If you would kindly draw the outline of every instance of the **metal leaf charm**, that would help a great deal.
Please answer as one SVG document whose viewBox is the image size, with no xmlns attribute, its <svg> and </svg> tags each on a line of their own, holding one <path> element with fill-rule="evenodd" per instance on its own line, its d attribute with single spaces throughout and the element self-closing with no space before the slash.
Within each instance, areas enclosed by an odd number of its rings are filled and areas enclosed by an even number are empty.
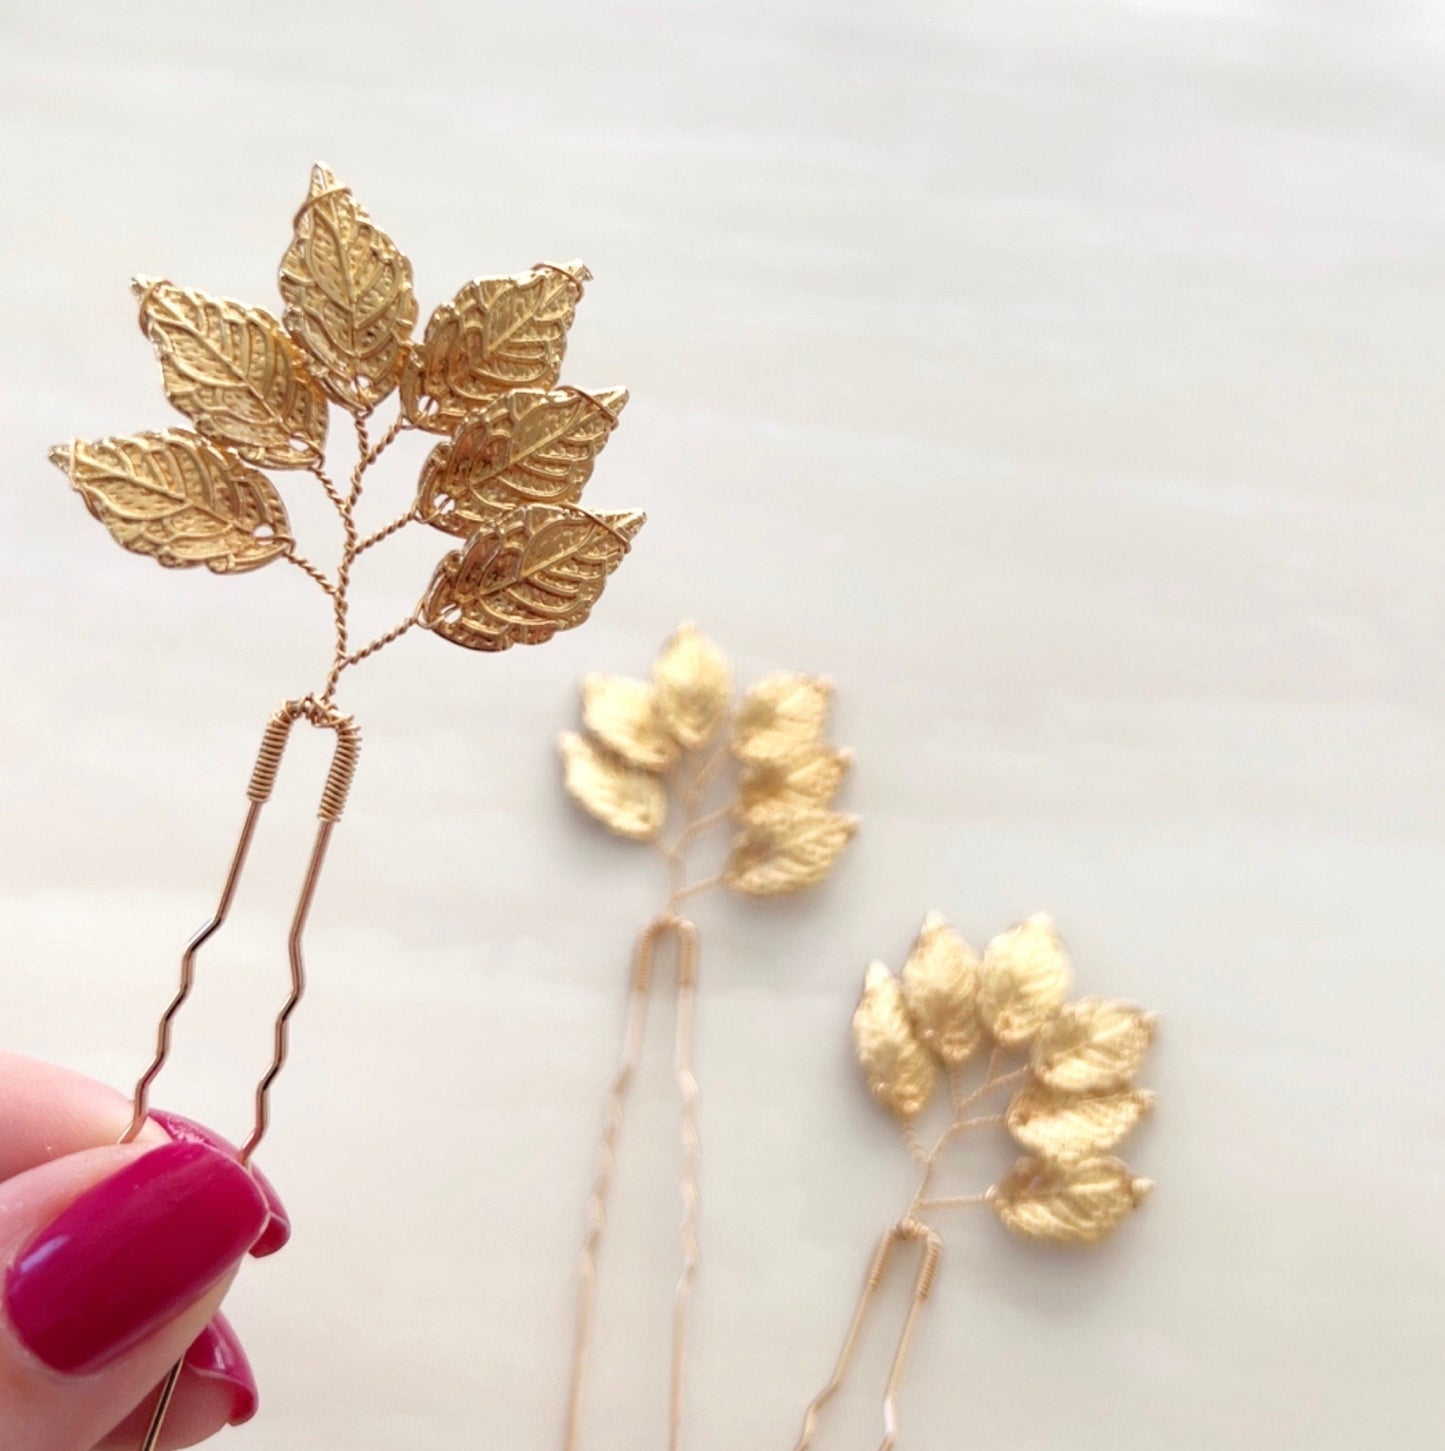
<svg viewBox="0 0 1445 1451">
<path fill-rule="evenodd" d="M 327 406 L 322 389 L 306 368 L 299 348 L 274 317 L 262 310 L 166 282 L 136 278 L 132 288 L 140 302 L 140 325 L 159 355 L 166 396 L 175 407 L 192 419 L 201 435 L 231 447 L 246 461 L 280 469 L 306 468 L 320 462 L 327 430 Z"/>
<path fill-rule="evenodd" d="M 653 840 L 666 822 L 667 797 L 661 782 L 650 773 L 621 760 L 597 744 L 573 732 L 561 736 L 559 745 L 563 758 L 566 789 L 581 806 L 616 833 L 637 840 Z"/>
<path fill-rule="evenodd" d="M 732 691 L 731 670 L 725 654 L 709 639 L 688 622 L 683 623 L 668 641 L 652 668 L 659 719 L 685 749 L 696 749 L 711 738 L 725 715 Z"/>
<path fill-rule="evenodd" d="M 743 768 L 740 781 L 740 800 L 743 817 L 753 819 L 786 811 L 818 809 L 830 805 L 840 788 L 853 759 L 850 749 L 815 744 L 785 763 Z"/>
<path fill-rule="evenodd" d="M 475 536 L 464 549 L 449 554 L 438 567 L 421 609 L 423 623 L 447 640 L 477 650 L 500 651 L 517 644 L 538 644 L 584 622 L 645 520 L 643 513 L 585 514 L 569 509 L 534 504 L 504 516 L 495 529 Z"/>
<path fill-rule="evenodd" d="M 306 355 L 312 371 L 333 399 L 353 412 L 368 411 L 397 387 L 417 314 L 410 262 L 327 168 L 319 164 L 312 169 L 309 196 L 297 214 L 293 240 L 280 266 L 279 285 L 285 305 L 284 324 Z"/>
<path fill-rule="evenodd" d="M 663 771 L 675 763 L 679 754 L 678 744 L 659 722 L 654 689 L 648 682 L 615 675 L 589 674 L 582 683 L 585 724 L 598 740 L 628 762 L 649 771 Z"/>
<path fill-rule="evenodd" d="M 915 1117 L 929 1101 L 939 1077 L 934 1061 L 916 1038 L 905 1006 L 903 987 L 884 964 L 875 962 L 867 970 L 864 989 L 854 1015 L 852 1025 L 856 1053 L 872 1094 L 902 1121 Z"/>
<path fill-rule="evenodd" d="M 1037 914 L 990 941 L 985 951 L 981 969 L 979 1011 L 984 1025 L 1000 1045 L 1017 1048 L 1029 1042 L 1065 1002 L 1071 975 L 1067 953 L 1048 916 Z"/>
<path fill-rule="evenodd" d="M 270 480 L 232 454 L 187 431 L 172 430 L 63 445 L 50 450 L 50 461 L 67 474 L 89 509 L 124 547 L 174 569 L 203 565 L 216 574 L 237 573 L 255 569 L 289 552 L 293 542 L 284 505 Z"/>
<path fill-rule="evenodd" d="M 402 401 L 408 417 L 417 425 L 439 433 L 453 433 L 469 414 L 499 393 L 516 388 L 553 389 L 559 375 L 568 329 L 590 273 L 579 260 L 562 267 L 541 266 L 518 276 L 479 279 L 465 285 L 449 303 L 438 307 L 429 320 L 422 341 L 412 349 L 402 380 Z"/>
<path fill-rule="evenodd" d="M 979 981 L 979 956 L 939 913 L 929 913 L 902 972 L 905 1002 L 920 1040 L 946 1065 L 953 1069 L 966 1063 L 981 1044 L 984 1034 L 976 1012 Z"/>
<path fill-rule="evenodd" d="M 1041 1158 L 1056 1162 L 1073 1160 L 1103 1153 L 1117 1146 L 1153 1107 L 1153 1096 L 1141 1090 L 1127 1088 L 1092 1094 L 1068 1094 L 1035 1081 L 1022 1088 L 1011 1101 L 1006 1117 L 1007 1125 L 1015 1140 Z"/>
<path fill-rule="evenodd" d="M 608 389 L 591 396 L 570 388 L 546 390 L 520 389 L 510 390 L 468 417 L 452 440 L 438 444 L 425 463 L 419 487 L 418 512 L 425 521 L 446 532 L 464 537 L 495 522 L 501 514 L 528 503 L 570 504 L 577 501 L 628 397 L 626 389 Z"/>
<path fill-rule="evenodd" d="M 1039 1033 L 1032 1048 L 1031 1063 L 1036 1076 L 1051 1087 L 1070 1093 L 1096 1092 L 1121 1087 L 1133 1081 L 1157 1028 L 1154 1017 L 1131 1005 L 1088 998 L 1066 1005 Z"/>
<path fill-rule="evenodd" d="M 824 879 L 860 825 L 856 817 L 827 810 L 782 812 L 746 822 L 743 832 L 736 839 L 723 873 L 726 884 L 748 895 L 774 895 L 796 891 L 816 884 Z"/>
<path fill-rule="evenodd" d="M 1133 1177 L 1126 1164 L 1115 1158 L 1097 1156 L 1062 1166 L 1028 1158 L 1019 1160 L 1000 1185 L 991 1202 L 1002 1223 L 1013 1232 L 1029 1238 L 1076 1244 L 1091 1244 L 1106 1238 L 1148 1195 L 1153 1186 L 1149 1180 Z"/>
<path fill-rule="evenodd" d="M 786 673 L 769 676 L 750 689 L 736 712 L 734 754 L 747 765 L 776 765 L 788 763 L 817 744 L 827 723 L 833 692 L 831 682 L 816 676 Z"/>
</svg>

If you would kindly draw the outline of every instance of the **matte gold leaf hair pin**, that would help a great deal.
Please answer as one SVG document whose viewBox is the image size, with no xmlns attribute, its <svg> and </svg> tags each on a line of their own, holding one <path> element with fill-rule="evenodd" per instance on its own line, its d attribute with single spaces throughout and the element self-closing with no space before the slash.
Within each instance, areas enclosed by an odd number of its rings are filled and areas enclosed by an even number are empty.
<svg viewBox="0 0 1445 1451">
<path fill-rule="evenodd" d="M 826 739 L 833 687 L 821 677 L 791 673 L 772 674 L 746 690 L 735 707 L 730 664 L 715 644 L 685 622 L 664 646 L 647 680 L 609 675 L 588 675 L 582 685 L 583 732 L 563 734 L 560 743 L 566 789 L 580 806 L 614 833 L 659 847 L 668 868 L 671 891 L 637 943 L 621 1059 L 608 1101 L 579 1277 L 578 1317 L 564 1451 L 578 1451 L 598 1263 L 616 1151 L 630 1087 L 640 1062 L 657 947 L 670 937 L 676 954 L 677 998 L 674 1062 L 682 1113 L 681 1268 L 672 1323 L 672 1378 L 669 1404 L 670 1446 L 679 1444 L 686 1366 L 684 1339 L 691 1286 L 698 1259 L 698 1087 L 692 1065 L 699 943 L 697 927 L 680 913 L 684 900 L 723 885 L 745 896 L 777 896 L 822 883 L 859 827 L 856 818 L 834 808 L 852 756 Z M 732 844 L 718 872 L 694 881 L 689 875 L 690 855 L 709 830 L 732 826 Z"/>
<path fill-rule="evenodd" d="M 808 1408 L 796 1451 L 811 1447 L 821 1411 L 845 1380 L 866 1315 L 897 1248 L 916 1243 L 921 1254 L 911 1302 L 884 1393 L 885 1449 L 896 1443 L 896 1399 L 919 1316 L 935 1285 L 944 1244 L 929 1220 L 939 1212 L 977 1206 L 990 1208 L 1002 1225 L 1024 1239 L 1087 1246 L 1109 1237 L 1149 1195 L 1151 1182 L 1138 1177 L 1112 1152 L 1153 1107 L 1153 1097 L 1135 1081 L 1155 1034 L 1155 1018 L 1130 1004 L 1093 998 L 1068 1000 L 1072 971 L 1067 951 L 1048 916 L 1036 915 L 994 938 L 980 956 L 938 912 L 926 918 L 900 975 L 879 961 L 869 966 L 852 1024 L 856 1054 L 871 1094 L 897 1120 L 920 1177 L 905 1214 L 879 1240 L 852 1323 L 830 1380 Z M 969 1133 L 1004 1128 L 1027 1152 L 999 1182 L 966 1197 L 938 1197 L 934 1186 L 951 1148 Z M 919 1120 L 936 1099 L 944 1100 L 944 1126 L 929 1147 L 921 1139 Z"/>
<path fill-rule="evenodd" d="M 584 733 L 565 733 L 560 740 L 567 789 L 580 806 L 619 835 L 653 843 L 663 835 L 672 805 L 683 815 L 680 831 L 663 853 L 675 873 L 673 906 L 683 896 L 721 884 L 747 895 L 768 896 L 792 892 L 822 882 L 857 829 L 857 818 L 832 808 L 851 761 L 851 753 L 827 742 L 825 732 L 833 694 L 832 684 L 821 677 L 792 673 L 770 675 L 749 688 L 733 711 L 731 669 L 720 649 L 687 622 L 665 644 L 648 681 L 612 675 L 589 675 L 582 684 Z M 738 827 L 729 856 L 719 876 L 692 885 L 685 882 L 685 856 L 707 830 L 726 821 Z M 736 768 L 732 801 L 703 817 L 700 806 L 730 763 Z"/>
<path fill-rule="evenodd" d="M 411 263 L 332 172 L 317 165 L 280 265 L 281 315 L 155 278 L 135 280 L 141 328 L 156 350 L 166 397 L 192 425 L 57 446 L 49 456 L 120 545 L 166 565 L 232 576 L 282 561 L 304 574 L 326 597 L 333 628 L 332 666 L 316 691 L 284 701 L 267 725 L 247 792 L 249 805 L 215 913 L 185 950 L 179 989 L 160 1020 L 155 1056 L 136 1086 L 128 1142 L 146 1122 L 150 1087 L 168 1058 L 172 1024 L 193 986 L 198 951 L 226 920 L 261 811 L 271 794 L 291 729 L 300 720 L 335 734 L 335 748 L 318 813 L 320 823 L 291 921 L 291 991 L 276 1021 L 273 1059 L 257 1089 L 253 1125 L 238 1158 L 248 1165 L 269 1124 L 270 1090 L 288 1055 L 290 1018 L 304 991 L 303 933 L 330 836 L 346 802 L 361 745 L 356 723 L 336 706 L 343 674 L 415 629 L 487 653 L 540 642 L 584 622 L 645 521 L 641 512 L 593 512 L 579 500 L 628 399 L 622 387 L 588 391 L 559 381 L 568 331 L 590 274 L 580 262 L 537 264 L 522 274 L 473 279 L 433 311 L 420 337 Z M 349 628 L 353 570 L 365 553 L 418 522 L 460 541 L 439 563 L 412 615 L 358 649 Z M 439 436 L 397 518 L 364 533 L 358 509 L 369 473 L 396 440 L 411 430 Z M 329 574 L 299 551 L 283 497 L 267 471 L 307 475 L 335 510 L 344 536 L 339 558 Z M 355 459 L 344 483 L 327 466 L 333 409 L 349 415 Z M 143 1451 L 157 1443 L 178 1378 L 179 1364 L 159 1393 Z M 374 411 L 395 392 L 400 402 L 391 421 L 374 433 Z"/>
</svg>

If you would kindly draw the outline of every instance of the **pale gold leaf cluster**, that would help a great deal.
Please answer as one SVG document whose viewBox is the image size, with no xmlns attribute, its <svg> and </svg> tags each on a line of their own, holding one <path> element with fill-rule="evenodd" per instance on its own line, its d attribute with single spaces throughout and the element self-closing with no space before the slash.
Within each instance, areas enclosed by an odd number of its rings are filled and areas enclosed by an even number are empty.
<svg viewBox="0 0 1445 1451">
<path fill-rule="evenodd" d="M 776 895 L 813 886 L 826 877 L 859 827 L 857 818 L 831 809 L 851 761 L 851 753 L 833 745 L 824 738 L 833 697 L 832 683 L 818 676 L 783 672 L 763 679 L 748 690 L 734 715 L 732 751 L 739 764 L 739 816 L 742 825 L 723 875 L 730 886 L 749 895 Z"/>
<path fill-rule="evenodd" d="M 1013 1232 L 1029 1238 L 1068 1244 L 1093 1244 L 1105 1238 L 1146 1199 L 1153 1186 L 1149 1180 L 1134 1177 L 1124 1162 L 1104 1155 L 1062 1164 L 1035 1158 L 1020 1159 L 1000 1184 L 990 1202 L 1002 1223 Z"/>
<path fill-rule="evenodd" d="M 1127 1086 L 1098 1092 L 1068 1093 L 1033 1080 L 1016 1094 L 1007 1110 L 1006 1123 L 1015 1140 L 1041 1158 L 1056 1162 L 1075 1160 L 1111 1150 L 1121 1142 L 1153 1107 L 1153 1095 Z"/>
<path fill-rule="evenodd" d="M 831 809 L 851 756 L 823 739 L 831 692 L 825 682 L 803 675 L 771 676 L 747 692 L 728 733 L 733 675 L 725 653 L 688 621 L 675 631 L 657 656 L 648 681 L 608 675 L 591 675 L 583 681 L 583 715 L 592 745 L 621 772 L 639 770 L 667 776 L 686 758 L 716 743 L 715 754 L 696 777 L 684 771 L 681 790 L 691 812 L 698 807 L 696 780 L 711 781 L 730 754 L 739 761 L 738 796 L 733 807 L 708 819 L 735 818 L 739 826 L 720 880 L 745 895 L 772 896 L 803 889 L 824 880 L 858 827 L 856 818 Z M 580 804 L 611 826 L 610 816 L 579 796 Z M 694 833 L 684 825 L 684 841 Z"/>
<path fill-rule="evenodd" d="M 677 762 L 681 749 L 679 741 L 667 728 L 658 707 L 655 690 L 648 682 L 618 675 L 590 674 L 583 679 L 582 686 L 584 723 L 596 740 L 627 762 L 651 772 L 666 772 Z"/>
<path fill-rule="evenodd" d="M 805 747 L 791 760 L 743 769 L 740 781 L 740 812 L 746 820 L 758 820 L 771 813 L 816 810 L 828 806 L 840 790 L 853 759 L 851 750 L 819 742 Z"/>
<path fill-rule="evenodd" d="M 686 750 L 697 750 L 711 739 L 725 717 L 732 695 L 732 673 L 724 652 L 687 621 L 670 638 L 654 663 L 652 676 L 657 712 L 667 731 Z"/>
<path fill-rule="evenodd" d="M 857 817 L 830 810 L 788 810 L 771 813 L 759 813 L 745 820 L 743 829 L 736 839 L 724 872 L 724 880 L 734 889 L 747 895 L 766 896 L 785 894 L 816 885 L 826 877 L 859 828 Z"/>
<path fill-rule="evenodd" d="M 1025 1077 L 1002 1118 L 1012 1136 L 1036 1157 L 1020 1161 L 1005 1181 L 986 1195 L 1006 1227 L 1029 1237 L 1084 1244 L 1107 1236 L 1142 1200 L 1149 1186 L 1107 1156 L 1153 1108 L 1153 1097 L 1133 1084 L 1156 1027 L 1154 1018 L 1127 1004 L 1094 999 L 1065 1002 L 1071 974 L 1067 953 L 1050 920 L 1040 913 L 994 938 L 980 957 L 938 912 L 927 915 L 899 978 L 881 964 L 871 966 L 853 1028 L 857 1054 L 872 1094 L 906 1122 L 922 1112 L 944 1072 L 953 1086 L 953 1122 L 925 1164 L 926 1183 L 936 1158 L 953 1136 L 972 1126 L 997 1122 L 996 1116 L 965 1120 L 972 1103 Z M 960 1072 L 989 1039 L 995 1045 L 983 1083 L 969 1094 Z M 1023 1067 L 1005 1070 L 1009 1054 L 1026 1057 Z"/>
<path fill-rule="evenodd" d="M 580 805 L 618 834 L 637 840 L 654 840 L 666 820 L 666 789 L 653 773 L 630 764 L 587 737 L 567 732 L 560 739 L 566 789 Z"/>
<path fill-rule="evenodd" d="M 196 430 L 73 443 L 50 454 L 122 545 L 168 564 L 235 573 L 290 555 L 334 597 L 338 627 L 338 670 L 346 659 L 346 591 L 353 557 L 414 519 L 424 519 L 465 542 L 438 565 L 415 618 L 443 639 L 488 652 L 542 641 L 583 622 L 646 518 L 636 512 L 592 512 L 577 501 L 628 397 L 620 387 L 590 393 L 557 385 L 569 327 L 589 273 L 580 262 L 471 281 L 432 314 L 419 340 L 413 336 L 419 314 L 410 260 L 328 168 L 315 166 L 278 273 L 284 316 L 164 280 L 136 279 L 141 328 L 155 348 L 167 397 Z M 352 516 L 365 469 L 405 426 L 447 435 L 426 461 L 411 511 L 361 544 Z M 346 524 L 346 556 L 333 582 L 296 552 L 275 487 L 246 465 L 315 472 Z M 329 400 L 354 414 L 361 454 L 348 499 L 325 472 Z M 379 442 L 366 429 L 374 408 L 399 388 L 402 414 Z"/>
<path fill-rule="evenodd" d="M 1048 916 L 1038 913 L 995 938 L 987 946 L 982 960 L 978 1001 L 981 1018 L 993 1038 L 1004 1047 L 1017 1048 L 1028 1043 L 1065 1002 L 1072 975 L 1067 952 Z"/>
<path fill-rule="evenodd" d="M 1118 1088 L 1133 1081 L 1156 1031 L 1154 1017 L 1129 1004 L 1087 998 L 1068 1004 L 1041 1028 L 1032 1046 L 1031 1064 L 1038 1080 L 1062 1092 L 1095 1093 Z"/>
<path fill-rule="evenodd" d="M 647 778 L 646 798 L 656 817 L 655 829 L 644 833 L 626 828 L 607 796 L 577 789 L 581 782 L 568 764 L 566 782 L 569 792 L 589 813 L 620 834 L 640 839 L 653 838 L 666 820 L 667 792 L 663 776 L 677 766 L 682 756 L 706 743 L 718 721 L 725 716 L 731 693 L 731 670 L 721 649 L 689 623 L 684 623 L 663 646 L 648 680 L 612 675 L 590 674 L 582 682 L 583 718 L 589 734 L 586 741 L 595 770 L 625 784 L 627 795 L 642 792 L 637 777 Z"/>
<path fill-rule="evenodd" d="M 832 683 L 821 677 L 794 673 L 780 673 L 765 678 L 747 692 L 735 715 L 733 752 L 745 766 L 764 767 L 786 764 L 821 739 L 827 723 L 833 696 Z"/>
<path fill-rule="evenodd" d="M 985 1037 L 977 1012 L 980 961 L 977 953 L 939 913 L 933 912 L 926 918 L 902 972 L 902 984 L 909 1017 L 922 1045 L 949 1068 L 959 1068 L 973 1056 Z"/>
<path fill-rule="evenodd" d="M 853 1034 L 856 1053 L 872 1094 L 895 1115 L 904 1121 L 914 1118 L 928 1102 L 939 1076 L 933 1059 L 920 1043 L 911 1024 L 902 984 L 883 963 L 873 963 L 866 972 L 864 988 L 853 1018 Z"/>
<path fill-rule="evenodd" d="M 911 1112 L 921 1111 L 938 1080 L 938 1067 L 955 1073 L 974 1055 L 985 1036 L 978 1014 L 979 956 L 941 914 L 933 911 L 926 916 L 904 966 L 901 977 L 896 980 L 886 967 L 876 963 L 869 970 L 869 980 L 881 986 L 884 975 L 894 986 L 901 1013 L 890 1022 L 894 1032 L 909 1042 L 908 1052 L 896 1049 L 893 1062 L 911 1062 L 918 1057 L 928 1062 L 927 1091 Z M 876 1086 L 877 1067 L 862 1063 L 876 1098 L 892 1106 L 891 1095 Z"/>
</svg>

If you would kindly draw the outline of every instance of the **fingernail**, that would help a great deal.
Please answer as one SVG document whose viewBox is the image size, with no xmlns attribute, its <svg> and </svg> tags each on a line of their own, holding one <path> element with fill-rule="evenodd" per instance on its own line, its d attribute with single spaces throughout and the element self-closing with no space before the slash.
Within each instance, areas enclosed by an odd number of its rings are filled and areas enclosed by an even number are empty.
<svg viewBox="0 0 1445 1451">
<path fill-rule="evenodd" d="M 250 1252 L 253 1257 L 261 1258 L 277 1252 L 290 1240 L 292 1227 L 288 1212 L 271 1182 L 259 1169 L 252 1167 L 250 1173 L 267 1202 L 271 1218 Z M 234 1159 L 238 1158 L 239 1150 L 231 1143 L 204 1125 L 178 1114 L 161 1110 L 152 1110 L 149 1116 L 171 1135 L 172 1140 L 200 1143 Z"/>
<path fill-rule="evenodd" d="M 182 1142 L 157 1148 L 82 1194 L 27 1243 L 6 1274 L 5 1295 L 9 1316 L 21 1340 L 47 1365 L 66 1373 L 88 1372 L 110 1363 L 203 1294 L 239 1260 L 261 1232 L 268 1215 L 266 1203 L 248 1174 L 230 1159 L 201 1145 Z"/>
<path fill-rule="evenodd" d="M 248 1360 L 237 1336 L 224 1315 L 217 1314 L 187 1352 L 184 1359 L 188 1370 L 201 1378 L 223 1384 L 231 1394 L 232 1404 L 227 1423 L 233 1426 L 244 1424 L 255 1416 L 259 1403 L 258 1388 Z"/>
</svg>

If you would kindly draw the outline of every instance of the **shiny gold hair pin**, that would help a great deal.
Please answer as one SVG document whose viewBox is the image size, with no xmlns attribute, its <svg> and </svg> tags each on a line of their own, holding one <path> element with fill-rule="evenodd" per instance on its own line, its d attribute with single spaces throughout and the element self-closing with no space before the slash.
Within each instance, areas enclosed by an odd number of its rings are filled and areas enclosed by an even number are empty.
<svg viewBox="0 0 1445 1451">
<path fill-rule="evenodd" d="M 560 741 L 566 787 L 578 804 L 616 834 L 657 845 L 667 866 L 670 891 L 636 945 L 620 1062 L 608 1099 L 579 1272 L 578 1306 L 564 1448 L 575 1451 L 579 1444 L 598 1264 L 615 1161 L 630 1087 L 640 1062 L 657 947 L 671 937 L 676 953 L 677 995 L 674 1062 L 681 1113 L 682 1173 L 681 1267 L 673 1309 L 668 1447 L 676 1451 L 680 1444 L 686 1371 L 685 1338 L 692 1281 L 698 1262 L 698 1086 L 692 1066 L 700 934 L 680 908 L 691 897 L 723 885 L 747 896 L 774 896 L 806 888 L 823 881 L 858 828 L 857 819 L 833 808 L 852 756 L 825 739 L 833 692 L 828 680 L 792 672 L 768 676 L 747 690 L 734 710 L 730 664 L 719 648 L 689 624 L 682 624 L 657 657 L 650 680 L 591 674 L 582 683 L 584 734 L 566 733 Z M 690 880 L 689 858 L 709 831 L 731 825 L 732 845 L 716 874 Z M 668 842 L 662 840 L 670 815 L 679 819 Z"/>
<path fill-rule="evenodd" d="M 927 916 L 900 976 L 878 961 L 869 967 L 853 1021 L 855 1051 L 872 1095 L 897 1118 L 920 1177 L 904 1216 L 884 1232 L 868 1269 L 862 1293 L 831 1377 L 807 1409 L 795 1451 L 811 1447 L 821 1412 L 847 1376 L 869 1310 L 897 1249 L 916 1244 L 920 1252 L 913 1293 L 883 1393 L 884 1451 L 898 1441 L 897 1397 L 921 1310 L 935 1288 L 944 1242 L 929 1220 L 945 1210 L 987 1206 L 1008 1230 L 1030 1240 L 1085 1246 L 1106 1239 L 1146 1198 L 1152 1186 L 1110 1153 L 1151 1110 L 1154 1098 L 1134 1083 L 1156 1029 L 1154 1017 L 1126 1003 L 1090 998 L 1068 1001 L 1072 973 L 1067 951 L 1048 917 L 1038 914 L 993 939 L 980 957 L 938 912 Z M 972 1131 L 1003 1127 L 1027 1152 L 998 1183 L 967 1197 L 935 1197 L 935 1181 L 952 1145 Z M 920 1137 L 919 1117 L 946 1090 L 946 1123 L 930 1147 Z M 983 1069 L 970 1070 L 987 1045 Z M 1012 1094 L 1004 1108 L 995 1107 L 1006 1089 Z"/>
<path fill-rule="evenodd" d="M 411 263 L 329 170 L 317 165 L 280 265 L 281 316 L 163 280 L 136 279 L 141 328 L 156 349 L 167 398 L 194 426 L 68 443 L 50 452 L 90 511 L 123 547 L 167 566 L 238 575 L 280 561 L 304 573 L 329 602 L 334 636 L 331 668 L 316 691 L 284 701 L 267 724 L 247 792 L 249 805 L 214 914 L 184 950 L 179 988 L 160 1019 L 155 1056 L 136 1085 L 128 1142 L 146 1122 L 149 1090 L 169 1055 L 172 1023 L 192 989 L 198 952 L 226 921 L 261 811 L 270 797 L 291 730 L 298 721 L 335 733 L 336 743 L 318 814 L 320 822 L 289 929 L 291 991 L 276 1020 L 272 1060 L 256 1090 L 253 1125 L 239 1156 L 248 1165 L 268 1126 L 270 1090 L 287 1057 L 289 1022 L 305 988 L 302 937 L 331 833 L 345 806 L 361 745 L 357 725 L 335 705 L 342 675 L 416 628 L 479 652 L 540 643 L 584 621 L 645 520 L 641 512 L 595 513 L 580 504 L 582 492 L 628 398 L 621 387 L 589 391 L 558 383 L 567 334 L 589 273 L 582 263 L 541 263 L 518 275 L 476 278 L 433 311 L 420 337 Z M 416 522 L 462 541 L 439 563 L 413 614 L 378 638 L 354 649 L 348 624 L 353 571 L 361 556 Z M 407 505 L 396 518 L 363 535 L 357 515 L 368 473 L 392 444 L 411 429 L 439 435 Z M 330 502 L 344 534 L 339 559 L 329 575 L 299 551 L 279 488 L 262 470 L 308 474 Z M 345 485 L 328 468 L 326 449 L 333 407 L 350 416 L 356 457 Z M 156 1445 L 179 1375 L 178 1365 L 162 1388 L 142 1451 Z M 393 420 L 373 435 L 373 411 L 395 391 L 400 403 Z"/>
</svg>

